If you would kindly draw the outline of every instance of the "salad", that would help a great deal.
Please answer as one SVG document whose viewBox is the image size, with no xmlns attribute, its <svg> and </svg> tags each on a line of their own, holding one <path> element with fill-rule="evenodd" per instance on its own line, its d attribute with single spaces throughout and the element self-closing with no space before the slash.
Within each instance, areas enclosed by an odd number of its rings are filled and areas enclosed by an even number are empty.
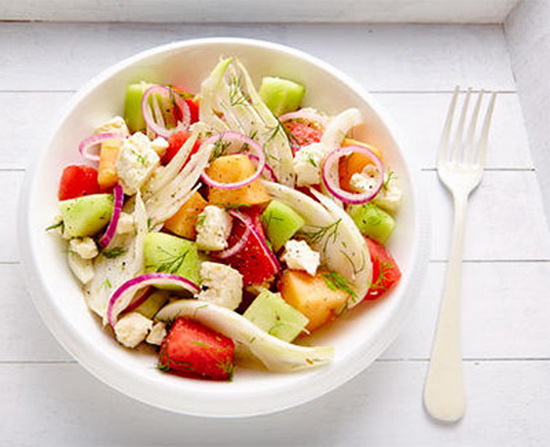
<svg viewBox="0 0 550 447">
<path fill-rule="evenodd" d="M 78 145 L 84 164 L 65 166 L 58 189 L 59 214 L 49 228 L 66 241 L 68 265 L 81 284 L 86 303 L 120 344 L 130 350 L 144 344 L 153 346 L 158 353 L 158 369 L 187 377 L 221 380 L 231 379 L 235 366 L 254 362 L 269 371 L 285 372 L 315 367 L 332 361 L 333 347 L 299 345 L 312 333 L 366 300 L 381 299 L 399 280 L 402 272 L 385 246 L 394 229 L 402 194 L 397 176 L 384 161 L 383 150 L 352 138 L 354 128 L 364 122 L 359 110 L 351 108 L 332 116 L 312 107 L 301 107 L 307 87 L 288 79 L 264 76 L 258 89 L 239 59 L 223 58 L 203 82 L 199 93 L 192 93 L 183 86 L 140 83 L 127 85 L 123 116 L 114 116 Z"/>
</svg>

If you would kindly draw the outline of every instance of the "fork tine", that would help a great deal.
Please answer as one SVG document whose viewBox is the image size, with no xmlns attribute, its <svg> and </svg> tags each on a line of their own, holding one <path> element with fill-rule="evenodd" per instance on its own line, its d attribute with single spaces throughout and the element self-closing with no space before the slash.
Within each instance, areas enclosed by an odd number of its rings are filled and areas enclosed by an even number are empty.
<svg viewBox="0 0 550 447">
<path fill-rule="evenodd" d="M 463 103 L 458 125 L 453 142 L 451 148 L 451 156 L 450 154 L 451 161 L 457 161 L 460 157 L 460 150 L 463 145 L 463 139 L 464 127 L 470 99 L 471 95 L 472 89 L 473 88 L 469 87 L 465 98 Z"/>
<path fill-rule="evenodd" d="M 464 155 L 463 155 L 465 163 L 473 162 L 475 151 L 474 140 L 474 136 L 477 124 L 479 113 L 481 107 L 482 99 L 485 93 L 485 92 L 482 88 L 479 93 L 474 110 L 471 117 L 469 126 L 464 144 Z"/>
<path fill-rule="evenodd" d="M 478 146 L 476 161 L 477 165 L 483 166 L 485 161 L 485 157 L 488 141 L 488 136 L 493 112 L 496 100 L 497 92 L 492 92 L 492 93 L 489 105 L 485 115 L 485 119 L 483 125 L 481 135 L 479 139 Z"/>
<path fill-rule="evenodd" d="M 444 162 L 448 159 L 449 151 L 449 142 L 450 132 L 454 115 L 454 111 L 456 106 L 457 98 L 460 90 L 460 86 L 456 86 L 454 90 L 453 96 L 449 105 L 448 111 L 441 137 L 439 145 L 438 154 L 438 163 Z"/>
</svg>

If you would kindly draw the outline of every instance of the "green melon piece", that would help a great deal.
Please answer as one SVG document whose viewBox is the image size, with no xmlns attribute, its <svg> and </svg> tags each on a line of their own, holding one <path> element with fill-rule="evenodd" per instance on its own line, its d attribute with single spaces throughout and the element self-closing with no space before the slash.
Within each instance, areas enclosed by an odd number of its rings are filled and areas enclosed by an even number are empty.
<svg viewBox="0 0 550 447">
<path fill-rule="evenodd" d="M 262 222 L 267 236 L 273 247 L 274 251 L 278 251 L 298 230 L 304 226 L 305 220 L 295 211 L 287 205 L 277 200 L 272 200 L 262 215 Z"/>
<path fill-rule="evenodd" d="M 373 239 L 383 244 L 386 242 L 392 233 L 395 227 L 395 221 L 392 216 L 373 203 L 368 202 L 364 204 L 348 206 L 348 214 L 350 215 L 360 231 L 363 235 Z"/>
<path fill-rule="evenodd" d="M 273 336 L 287 342 L 291 342 L 303 331 L 309 320 L 295 308 L 286 303 L 284 299 L 277 293 L 273 293 L 267 290 L 263 290 L 254 300 L 243 315 L 255 324 L 261 329 Z"/>
<path fill-rule="evenodd" d="M 169 234 L 157 232 L 152 232 L 146 235 L 144 246 L 144 260 L 146 273 L 157 272 L 161 272 L 173 274 L 184 277 L 197 284 L 199 283 L 199 275 L 200 265 L 202 261 L 198 253 L 195 243 L 191 241 L 175 236 Z M 173 286 L 159 286 L 158 288 L 174 290 L 179 288 Z"/>
<path fill-rule="evenodd" d="M 168 300 L 170 295 L 168 291 L 162 290 L 154 290 L 149 296 L 142 304 L 134 310 L 138 312 L 147 318 L 152 319 L 161 308 Z"/>
<path fill-rule="evenodd" d="M 305 93 L 305 87 L 293 81 L 276 77 L 264 77 L 259 90 L 259 94 L 261 98 L 275 116 L 279 116 L 289 112 L 297 110 L 300 106 Z"/>
<path fill-rule="evenodd" d="M 144 82 L 130 84 L 127 86 L 124 109 L 124 118 L 131 133 L 145 130 L 146 125 L 143 116 L 141 109 L 141 104 L 144 93 L 152 84 Z"/>
<path fill-rule="evenodd" d="M 80 237 L 93 236 L 105 227 L 110 221 L 114 205 L 113 194 L 94 194 L 63 201 L 59 203 L 60 212 L 63 220 L 65 233 L 71 237 Z"/>
</svg>

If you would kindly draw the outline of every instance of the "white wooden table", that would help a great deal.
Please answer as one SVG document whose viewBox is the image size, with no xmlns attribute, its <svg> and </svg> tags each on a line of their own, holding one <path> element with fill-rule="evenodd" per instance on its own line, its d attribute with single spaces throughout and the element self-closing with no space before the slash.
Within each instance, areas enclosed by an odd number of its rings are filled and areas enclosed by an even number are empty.
<svg viewBox="0 0 550 447">
<path fill-rule="evenodd" d="M 0 267 L 2 335 L 0 345 L 0 445 L 292 445 L 547 445 L 550 441 L 550 329 L 550 239 L 502 28 L 498 26 L 432 25 L 181 25 L 0 23 Z M 18 194 L 27 166 L 44 146 L 62 106 L 82 84 L 105 67 L 136 52 L 162 43 L 194 37 L 220 35 L 262 38 L 302 48 L 342 69 L 369 89 L 396 119 L 421 165 L 420 177 L 432 216 L 431 256 L 424 286 L 411 318 L 400 337 L 369 369 L 344 386 L 311 403 L 281 413 L 249 419 L 213 420 L 171 414 L 131 400 L 96 380 L 63 351 L 40 320 L 22 283 L 16 241 L 16 211 Z M 498 100 L 490 142 L 487 168 L 482 186 L 472 196 L 464 260 L 463 347 L 469 404 L 465 418 L 458 425 L 444 426 L 431 421 L 422 409 L 421 396 L 446 264 L 451 218 L 451 203 L 434 170 L 434 155 L 450 92 L 456 84 L 502 90 Z"/>
</svg>

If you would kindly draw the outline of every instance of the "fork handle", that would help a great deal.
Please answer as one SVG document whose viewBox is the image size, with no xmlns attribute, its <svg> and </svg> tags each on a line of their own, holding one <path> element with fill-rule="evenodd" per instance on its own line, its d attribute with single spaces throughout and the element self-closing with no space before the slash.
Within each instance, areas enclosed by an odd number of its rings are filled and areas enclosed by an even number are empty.
<svg viewBox="0 0 550 447">
<path fill-rule="evenodd" d="M 466 403 L 466 397 L 462 364 L 460 318 L 461 305 L 460 301 L 461 279 L 461 267 L 464 244 L 464 238 L 467 204 L 467 197 L 455 198 L 454 203 L 455 213 L 450 257 L 447 272 L 445 286 L 440 308 L 436 332 L 424 392 L 424 405 L 430 415 L 436 419 L 447 422 L 458 421 L 464 414 Z"/>
</svg>

